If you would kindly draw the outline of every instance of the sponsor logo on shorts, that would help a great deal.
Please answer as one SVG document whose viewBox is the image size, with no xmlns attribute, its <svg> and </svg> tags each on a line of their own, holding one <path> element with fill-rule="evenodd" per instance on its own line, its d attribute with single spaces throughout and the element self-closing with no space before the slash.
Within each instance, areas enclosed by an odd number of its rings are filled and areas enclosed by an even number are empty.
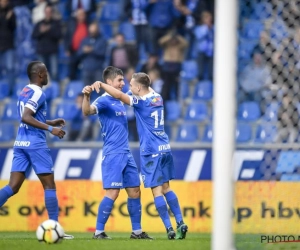
<svg viewBox="0 0 300 250">
<path fill-rule="evenodd" d="M 14 144 L 14 146 L 29 147 L 30 145 L 30 141 L 15 141 Z"/>
<path fill-rule="evenodd" d="M 170 145 L 171 144 L 166 144 L 162 145 L 159 145 L 158 148 L 159 151 L 167 150 L 171 148 Z"/>
<path fill-rule="evenodd" d="M 117 187 L 122 186 L 122 182 L 118 183 L 120 182 L 113 182 L 112 181 L 111 186 L 116 186 Z"/>
</svg>

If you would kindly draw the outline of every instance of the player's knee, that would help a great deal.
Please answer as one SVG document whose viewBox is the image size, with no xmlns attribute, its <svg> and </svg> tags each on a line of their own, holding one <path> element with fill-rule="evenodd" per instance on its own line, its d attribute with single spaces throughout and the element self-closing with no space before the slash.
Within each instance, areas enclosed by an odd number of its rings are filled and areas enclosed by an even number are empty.
<svg viewBox="0 0 300 250">
<path fill-rule="evenodd" d="M 120 190 L 118 189 L 111 189 L 106 191 L 106 196 L 111 199 L 114 200 L 116 200 L 119 195 Z"/>
<path fill-rule="evenodd" d="M 44 189 L 44 190 L 49 189 L 56 189 L 55 183 L 53 182 L 54 183 L 50 182 L 48 183 L 44 183 L 42 184 Z"/>
<path fill-rule="evenodd" d="M 170 191 L 171 191 L 171 190 L 169 186 L 167 187 L 163 187 L 162 191 L 163 195 L 164 195 Z"/>
</svg>

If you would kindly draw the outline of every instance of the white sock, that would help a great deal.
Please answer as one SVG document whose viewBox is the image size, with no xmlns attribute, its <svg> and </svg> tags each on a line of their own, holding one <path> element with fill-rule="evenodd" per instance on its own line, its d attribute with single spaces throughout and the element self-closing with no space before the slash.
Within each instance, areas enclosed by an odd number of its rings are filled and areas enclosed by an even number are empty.
<svg viewBox="0 0 300 250">
<path fill-rule="evenodd" d="M 142 233 L 142 229 L 138 229 L 140 230 L 134 230 L 133 233 L 137 234 L 135 235 L 140 235 Z"/>
<path fill-rule="evenodd" d="M 101 230 L 96 230 L 95 233 L 95 235 L 97 235 L 105 231 Z"/>
</svg>

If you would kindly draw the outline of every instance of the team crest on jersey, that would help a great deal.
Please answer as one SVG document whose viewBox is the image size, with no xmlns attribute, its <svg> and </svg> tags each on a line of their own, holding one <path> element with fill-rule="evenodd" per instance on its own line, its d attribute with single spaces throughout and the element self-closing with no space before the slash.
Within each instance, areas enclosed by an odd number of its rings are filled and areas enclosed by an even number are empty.
<svg viewBox="0 0 300 250">
<path fill-rule="evenodd" d="M 163 104 L 162 98 L 160 96 L 156 96 L 152 98 L 151 101 L 150 105 L 153 106 L 162 106 Z"/>
</svg>

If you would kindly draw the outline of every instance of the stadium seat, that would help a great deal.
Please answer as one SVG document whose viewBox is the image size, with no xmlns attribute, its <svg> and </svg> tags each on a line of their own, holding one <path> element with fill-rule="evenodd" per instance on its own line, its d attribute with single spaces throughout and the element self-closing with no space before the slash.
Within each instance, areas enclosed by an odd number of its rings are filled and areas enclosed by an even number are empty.
<svg viewBox="0 0 300 250">
<path fill-rule="evenodd" d="M 181 77 L 186 80 L 191 80 L 195 79 L 198 75 L 198 65 L 196 61 L 194 60 L 187 60 L 182 63 L 182 66 Z"/>
<path fill-rule="evenodd" d="M 257 39 L 257 41 L 260 37 L 260 34 L 264 27 L 263 23 L 261 21 L 253 20 L 248 20 L 244 25 L 242 33 L 243 37 L 247 39 Z"/>
<path fill-rule="evenodd" d="M 296 151 L 282 151 L 280 153 L 276 169 L 276 173 L 293 173 L 296 168 L 300 166 L 300 152 Z"/>
<path fill-rule="evenodd" d="M 2 100 L 7 97 L 8 97 L 9 93 L 9 84 L 7 80 L 1 80 L 0 83 L 0 100 Z"/>
<path fill-rule="evenodd" d="M 279 103 L 277 102 L 274 102 L 270 103 L 267 107 L 265 112 L 263 116 L 263 120 L 268 121 L 277 121 L 278 119 L 278 115 Z"/>
<path fill-rule="evenodd" d="M 11 100 L 10 102 L 5 104 L 3 113 L 2 118 L 3 121 L 18 121 L 19 119 L 17 108 L 17 101 L 15 100 Z"/>
<path fill-rule="evenodd" d="M 255 20 L 261 20 L 269 18 L 272 16 L 273 9 L 272 8 L 272 4 L 269 2 L 263 1 L 259 3 L 256 3 L 254 6 L 254 11 L 251 17 Z"/>
<path fill-rule="evenodd" d="M 166 121 L 176 121 L 180 116 L 181 110 L 180 103 L 176 101 L 168 101 L 165 103 L 166 111 Z"/>
<path fill-rule="evenodd" d="M 273 42 L 277 45 L 280 45 L 283 39 L 289 37 L 289 32 L 287 27 L 282 19 L 278 18 L 277 20 L 273 22 L 270 31 L 270 37 Z"/>
<path fill-rule="evenodd" d="M 257 44 L 258 43 L 257 40 L 252 40 L 240 39 L 239 43 L 238 52 L 238 57 L 239 59 L 250 60 L 251 58 L 251 54 L 254 48 Z"/>
<path fill-rule="evenodd" d="M 120 4 L 116 3 L 111 3 L 107 2 L 103 7 L 100 17 L 100 21 L 109 22 L 117 21 L 120 19 L 121 13 L 121 8 Z"/>
<path fill-rule="evenodd" d="M 58 82 L 52 81 L 49 87 L 45 88 L 44 90 L 45 96 L 46 94 L 46 99 L 48 102 L 51 101 L 59 96 L 60 92 L 59 86 Z"/>
<path fill-rule="evenodd" d="M 68 102 L 64 101 L 56 106 L 55 115 L 56 118 L 59 117 L 64 119 L 68 121 L 72 120 L 76 114 L 77 113 L 73 111 L 76 110 L 76 104 L 73 102 Z"/>
<path fill-rule="evenodd" d="M 271 143 L 275 142 L 277 129 L 275 125 L 266 123 L 267 124 L 259 124 L 257 127 L 256 133 L 256 137 L 255 142 L 258 143 Z"/>
<path fill-rule="evenodd" d="M 300 174 L 283 174 L 280 179 L 280 181 L 287 181 L 296 182 L 300 181 Z"/>
<path fill-rule="evenodd" d="M 200 81 L 196 86 L 194 93 L 194 95 L 193 99 L 198 100 L 211 100 L 213 95 L 213 85 L 211 81 Z"/>
<path fill-rule="evenodd" d="M 1 122 L 0 127 L 0 142 L 7 142 L 11 141 L 15 139 L 15 128 L 13 123 L 7 122 Z"/>
<path fill-rule="evenodd" d="M 252 135 L 252 130 L 251 125 L 244 123 L 238 123 L 236 127 L 236 142 L 239 143 L 243 143 L 250 142 Z"/>
<path fill-rule="evenodd" d="M 204 102 L 192 102 L 188 107 L 186 111 L 185 118 L 185 120 L 196 121 L 203 121 L 207 119 L 208 117 L 208 111 L 207 104 Z"/>
<path fill-rule="evenodd" d="M 135 30 L 133 25 L 129 22 L 122 22 L 119 26 L 119 33 L 123 34 L 125 38 L 126 41 L 135 41 L 136 39 Z"/>
<path fill-rule="evenodd" d="M 261 115 L 261 113 L 259 105 L 257 102 L 244 102 L 240 104 L 238 108 L 238 118 L 239 120 L 250 121 L 255 121 L 259 119 Z"/>
<path fill-rule="evenodd" d="M 65 89 L 63 96 L 66 99 L 75 99 L 79 93 L 81 93 L 84 86 L 82 81 L 72 81 L 68 83 Z"/>
<path fill-rule="evenodd" d="M 183 124 L 179 126 L 176 139 L 177 142 L 193 142 L 197 141 L 198 135 L 198 130 L 197 125 L 193 124 Z"/>
<path fill-rule="evenodd" d="M 13 98 L 17 99 L 19 95 L 25 86 L 29 83 L 28 79 L 26 79 L 20 78 L 22 79 L 18 79 L 17 78 L 16 83 L 14 87 L 13 94 L 12 98 Z"/>
<path fill-rule="evenodd" d="M 111 39 L 113 36 L 113 28 L 111 24 L 110 23 L 106 23 L 100 22 L 99 25 L 100 30 L 103 35 L 105 38 L 106 39 Z"/>
<path fill-rule="evenodd" d="M 180 93 L 179 94 L 181 98 L 181 99 L 185 99 L 185 98 L 189 97 L 189 83 L 185 80 L 181 79 L 179 85 L 179 89 Z"/>
<path fill-rule="evenodd" d="M 202 142 L 212 142 L 213 138 L 213 131 L 212 126 L 211 124 L 207 124 L 204 129 L 204 132 L 202 138 Z"/>
</svg>

